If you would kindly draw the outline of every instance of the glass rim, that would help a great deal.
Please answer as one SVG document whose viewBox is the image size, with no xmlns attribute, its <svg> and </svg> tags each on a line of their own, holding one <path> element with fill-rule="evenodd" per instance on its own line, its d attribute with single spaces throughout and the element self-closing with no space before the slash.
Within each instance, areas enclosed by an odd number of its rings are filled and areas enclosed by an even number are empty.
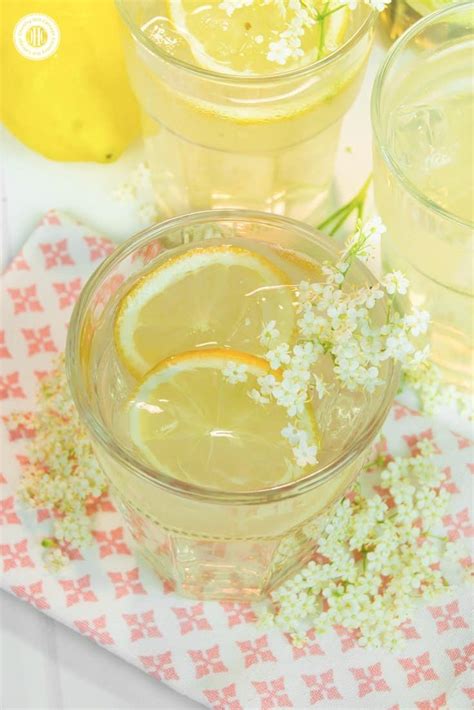
<svg viewBox="0 0 474 710">
<path fill-rule="evenodd" d="M 385 87 L 385 79 L 397 58 L 404 50 L 409 42 L 427 27 L 441 17 L 454 14 L 463 9 L 472 8 L 472 0 L 468 0 L 449 5 L 422 18 L 398 38 L 388 52 L 376 75 L 371 96 L 371 118 L 374 137 L 383 159 L 391 172 L 413 197 L 431 211 L 450 221 L 455 222 L 470 229 L 474 228 L 474 221 L 467 220 L 446 209 L 426 196 L 406 175 L 386 145 L 386 136 L 384 123 L 381 114 L 382 93 Z"/>
<path fill-rule="evenodd" d="M 357 29 L 336 51 L 325 57 L 303 67 L 270 75 L 240 76 L 218 72 L 201 67 L 173 57 L 157 47 L 135 23 L 131 17 L 125 6 L 126 0 L 114 0 L 120 15 L 133 37 L 154 54 L 167 63 L 200 77 L 244 86 L 248 84 L 270 83 L 307 76 L 317 70 L 331 64 L 353 47 L 375 22 L 378 12 L 366 4 L 367 15 Z"/>
<path fill-rule="evenodd" d="M 94 294 L 112 269 L 146 243 L 159 237 L 176 228 L 211 222 L 248 222 L 289 229 L 321 245 L 325 250 L 333 253 L 335 257 L 340 253 L 336 244 L 325 235 L 293 219 L 264 212 L 239 209 L 221 209 L 200 211 L 172 218 L 145 229 L 121 244 L 107 257 L 86 282 L 74 307 L 68 331 L 66 347 L 66 371 L 71 394 L 81 419 L 96 441 L 106 450 L 109 455 L 130 473 L 158 487 L 182 496 L 214 503 L 229 503 L 239 505 L 267 503 L 300 495 L 326 482 L 355 460 L 375 437 L 385 420 L 394 398 L 399 374 L 399 367 L 390 359 L 384 393 L 374 413 L 361 430 L 339 456 L 322 468 L 296 480 L 273 487 L 241 492 L 222 491 L 195 484 L 186 483 L 166 474 L 157 471 L 134 457 L 111 433 L 89 406 L 89 397 L 86 390 L 80 350 L 84 323 Z M 363 263 L 359 261 L 358 265 L 371 281 L 376 278 Z"/>
</svg>

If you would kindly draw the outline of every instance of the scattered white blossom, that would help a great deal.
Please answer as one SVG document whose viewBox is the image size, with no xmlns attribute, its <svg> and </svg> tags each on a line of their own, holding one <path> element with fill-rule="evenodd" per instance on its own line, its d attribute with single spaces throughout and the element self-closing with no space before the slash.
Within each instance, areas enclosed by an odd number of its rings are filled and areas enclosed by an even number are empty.
<svg viewBox="0 0 474 710">
<path fill-rule="evenodd" d="M 472 395 L 462 392 L 452 385 L 447 385 L 443 378 L 439 369 L 435 364 L 427 360 L 428 351 L 426 348 L 422 358 L 412 357 L 410 363 L 402 370 L 402 379 L 400 387 L 402 391 L 406 389 L 414 392 L 418 398 L 418 408 L 424 413 L 430 415 L 436 414 L 444 407 L 454 409 L 472 421 L 474 417 L 474 404 Z"/>
<path fill-rule="evenodd" d="M 374 493 L 364 496 L 357 489 L 328 513 L 325 526 L 305 529 L 305 534 L 316 542 L 316 550 L 328 562 L 311 562 L 272 594 L 273 614 L 266 608 L 260 622 L 289 632 L 298 646 L 307 642 L 306 629 L 313 627 L 317 633 L 325 633 L 333 624 L 356 630 L 361 646 L 396 650 L 404 643 L 400 625 L 410 618 L 421 600 L 431 600 L 451 587 L 441 566 L 450 556 L 463 557 L 463 550 L 452 545 L 439 533 L 441 517 L 445 514 L 450 496 L 440 485 L 442 475 L 433 458 L 434 447 L 428 443 L 417 457 L 397 457 L 385 465 L 381 475 L 384 498 Z M 290 427 L 285 433 L 294 440 L 298 432 Z M 395 503 L 390 509 L 386 501 L 391 500 Z"/>
<path fill-rule="evenodd" d="M 392 295 L 396 294 L 405 295 L 408 289 L 409 283 L 408 279 L 399 271 L 395 271 L 385 275 L 382 279 L 381 283 L 388 295 Z"/>
<path fill-rule="evenodd" d="M 266 354 L 266 358 L 269 362 L 270 366 L 273 370 L 278 370 L 283 364 L 287 364 L 290 362 L 291 358 L 289 351 L 289 345 L 285 343 L 278 346 L 272 350 L 269 350 Z"/>
<path fill-rule="evenodd" d="M 66 554 L 63 553 L 58 545 L 53 540 L 51 546 L 45 545 L 43 540 L 43 545 L 45 549 L 42 556 L 44 565 L 47 570 L 54 574 L 59 572 L 69 563 L 69 559 Z"/>
<path fill-rule="evenodd" d="M 276 321 L 272 320 L 265 324 L 260 335 L 259 340 L 262 345 L 268 347 L 272 345 L 274 341 L 278 339 L 280 335 L 280 331 L 276 327 Z"/>
<path fill-rule="evenodd" d="M 248 376 L 247 373 L 247 368 L 245 364 L 229 361 L 223 369 L 222 372 L 225 380 L 231 384 L 235 384 L 241 382 L 245 382 Z"/>
<path fill-rule="evenodd" d="M 219 8 L 225 11 L 228 16 L 232 16 L 235 11 L 244 7 L 248 7 L 248 6 L 252 5 L 254 0 L 222 0 L 219 4 Z"/>
<path fill-rule="evenodd" d="M 257 403 L 263 405 L 268 404 L 270 401 L 269 397 L 264 396 L 260 391 L 254 388 L 248 393 L 250 398 Z"/>
<path fill-rule="evenodd" d="M 365 0 L 365 3 L 377 11 L 380 12 L 384 11 L 387 6 L 391 4 L 391 0 Z"/>
<path fill-rule="evenodd" d="M 284 438 L 287 439 L 292 447 L 293 454 L 295 458 L 297 467 L 300 469 L 308 465 L 314 465 L 317 461 L 318 448 L 316 444 L 309 441 L 309 433 L 304 429 L 299 429 L 292 424 L 289 424 L 282 429 L 281 433 Z"/>
<path fill-rule="evenodd" d="M 308 443 L 308 434 L 306 437 L 301 439 L 296 445 L 292 447 L 297 466 L 302 468 L 308 465 L 313 465 L 317 463 L 317 457 L 318 449 L 317 445 Z"/>
<path fill-rule="evenodd" d="M 41 380 L 37 400 L 37 410 L 33 413 L 13 413 L 10 418 L 17 424 L 22 424 L 34 432 L 34 436 L 28 440 L 28 460 L 23 470 L 19 490 L 19 494 L 23 501 L 33 507 L 54 510 L 53 536 L 43 541 L 48 568 L 59 568 L 67 559 L 54 544 L 55 539 L 70 544 L 76 548 L 82 548 L 92 543 L 90 527 L 91 520 L 86 514 L 86 506 L 106 490 L 106 480 L 93 453 L 89 438 L 80 420 L 70 395 L 64 368 L 64 356 L 60 355 L 55 369 Z"/>
</svg>

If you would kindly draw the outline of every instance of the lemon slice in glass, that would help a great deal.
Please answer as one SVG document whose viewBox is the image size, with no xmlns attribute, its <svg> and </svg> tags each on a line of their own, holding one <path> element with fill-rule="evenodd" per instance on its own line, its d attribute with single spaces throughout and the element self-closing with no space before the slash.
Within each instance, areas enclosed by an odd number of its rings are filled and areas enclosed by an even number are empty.
<svg viewBox="0 0 474 710">
<path fill-rule="evenodd" d="M 310 472 L 310 467 L 300 468 L 296 466 L 290 445 L 280 432 L 288 423 L 288 413 L 272 400 L 267 404 L 258 404 L 248 394 L 257 385 L 257 378 L 270 372 L 267 360 L 232 350 L 216 349 L 204 351 L 195 351 L 171 357 L 159 364 L 139 385 L 129 406 L 129 428 L 132 441 L 149 463 L 158 470 L 186 482 L 228 491 L 256 490 L 288 482 Z M 298 428 L 306 430 L 310 442 L 317 443 L 316 423 L 309 405 L 297 422 Z M 245 381 L 229 381 L 233 376 L 245 377 Z"/>
<path fill-rule="evenodd" d="M 349 23 L 349 8 L 342 7 L 324 19 L 324 32 L 321 38 L 321 22 L 316 21 L 313 25 L 305 27 L 301 39 L 302 57 L 289 57 L 283 66 L 268 59 L 270 43 L 280 41 L 280 34 L 286 30 L 296 15 L 289 2 L 284 13 L 277 2 L 255 2 L 235 10 L 230 17 L 217 0 L 211 3 L 192 0 L 168 0 L 168 14 L 179 34 L 186 39 L 198 65 L 210 71 L 240 75 L 265 75 L 292 69 L 311 62 L 331 52 L 345 40 Z M 316 0 L 316 8 L 322 12 L 338 5 L 337 0 Z"/>
<path fill-rule="evenodd" d="M 280 342 L 291 342 L 295 327 L 294 290 L 287 275 L 262 255 L 233 244 L 193 248 L 169 259 L 146 274 L 135 283 L 119 304 L 114 326 L 114 335 L 117 352 L 129 371 L 139 378 L 169 355 L 198 348 L 227 347 L 263 355 L 264 349 L 259 342 L 259 336 L 265 323 L 274 320 L 280 333 Z"/>
</svg>

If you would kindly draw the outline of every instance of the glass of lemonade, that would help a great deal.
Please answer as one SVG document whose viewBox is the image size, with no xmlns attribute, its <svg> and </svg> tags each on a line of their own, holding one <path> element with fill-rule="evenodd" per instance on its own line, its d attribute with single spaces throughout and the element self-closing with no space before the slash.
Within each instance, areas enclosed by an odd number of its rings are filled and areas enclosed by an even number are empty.
<svg viewBox="0 0 474 710">
<path fill-rule="evenodd" d="M 391 360 L 383 363 L 383 383 L 373 392 L 345 390 L 335 378 L 329 354 L 318 359 L 316 371 L 324 377 L 332 395 L 305 403 L 302 420 L 309 439 L 319 443 L 318 463 L 314 465 L 296 464 L 282 432 L 288 413 L 276 404 L 264 405 L 248 395 L 255 380 L 270 373 L 259 336 L 263 322 L 272 322 L 289 342 L 295 332 L 295 285 L 305 279 L 313 283 L 323 280 L 322 262 L 336 263 L 339 253 L 330 239 L 292 220 L 263 213 L 224 210 L 197 213 L 163 222 L 121 245 L 97 270 L 86 285 L 75 308 L 69 330 L 67 352 L 68 374 L 74 400 L 92 439 L 94 448 L 140 552 L 163 578 L 172 582 L 180 594 L 200 598 L 254 599 L 267 593 L 312 556 L 315 534 L 331 507 L 339 502 L 363 466 L 370 447 L 390 408 L 397 382 L 397 371 Z M 375 285 L 374 278 L 362 263 L 356 262 L 348 275 L 349 285 Z"/>
<path fill-rule="evenodd" d="M 382 245 L 383 259 L 388 269 L 401 269 L 409 279 L 411 287 L 409 296 L 413 305 L 428 310 L 432 319 L 430 334 L 433 361 L 441 368 L 447 380 L 462 388 L 472 389 L 473 356 L 474 224 L 473 120 L 474 116 L 473 67 L 474 45 L 474 10 L 471 2 L 452 5 L 419 21 L 396 43 L 388 55 L 375 82 L 372 99 L 372 117 L 374 136 L 374 187 L 377 206 L 388 230 Z"/>
<path fill-rule="evenodd" d="M 301 39 L 303 56 L 289 60 L 283 65 L 267 59 L 270 41 L 278 38 L 284 24 L 278 2 L 265 3 L 260 0 L 236 10 L 229 16 L 219 2 L 207 3 L 190 0 L 116 0 L 126 26 L 126 54 L 132 85 L 141 105 L 146 154 L 152 173 L 159 210 L 164 218 L 191 211 L 212 208 L 249 208 L 281 214 L 312 223 L 319 218 L 331 181 L 342 118 L 352 104 L 361 82 L 372 42 L 375 12 L 363 3 L 353 12 L 334 0 L 334 12 L 325 18 L 323 33 L 319 22 L 307 29 Z M 318 8 L 328 10 L 332 4 L 323 0 Z"/>
</svg>

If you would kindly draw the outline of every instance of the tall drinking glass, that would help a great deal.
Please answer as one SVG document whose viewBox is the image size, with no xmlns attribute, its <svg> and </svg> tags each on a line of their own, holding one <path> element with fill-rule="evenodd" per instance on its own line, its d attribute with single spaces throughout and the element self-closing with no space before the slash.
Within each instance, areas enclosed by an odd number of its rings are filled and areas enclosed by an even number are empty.
<svg viewBox="0 0 474 710">
<path fill-rule="evenodd" d="M 474 21 L 473 4 L 469 2 L 454 4 L 419 21 L 393 46 L 378 74 L 372 95 L 372 117 L 374 137 L 374 184 L 377 207 L 388 229 L 383 244 L 383 259 L 388 269 L 400 269 L 408 276 L 411 286 L 409 296 L 413 305 L 430 311 L 432 318 L 430 333 L 433 360 L 443 371 L 447 380 L 460 387 L 470 389 L 473 383 L 474 207 L 473 133 L 474 101 L 473 87 Z"/>
<path fill-rule="evenodd" d="M 371 394 L 341 391 L 315 405 L 314 415 L 322 443 L 319 461 L 306 476 L 274 483 L 272 468 L 255 472 L 256 483 L 244 490 L 233 490 L 231 483 L 218 489 L 202 482 L 198 459 L 192 480 L 179 478 L 178 453 L 173 473 L 147 464 L 131 441 L 131 429 L 123 415 L 131 401 L 128 393 L 137 391 L 137 383 L 124 369 L 114 345 L 114 325 L 117 306 L 133 285 L 159 263 L 164 263 L 190 247 L 213 246 L 216 239 L 224 239 L 239 249 L 250 242 L 261 250 L 276 249 L 290 269 L 308 268 L 308 256 L 317 263 L 338 261 L 339 253 L 332 240 L 292 220 L 263 213 L 225 210 L 198 213 L 169 220 L 140 234 L 119 247 L 99 268 L 84 287 L 73 314 L 68 334 L 67 363 L 71 391 L 81 417 L 89 432 L 97 455 L 140 552 L 162 577 L 174 583 L 179 594 L 201 598 L 254 599 L 269 592 L 311 557 L 319 525 L 355 479 L 365 462 L 371 445 L 390 408 L 397 385 L 397 370 L 390 361 L 384 364 L 384 383 Z M 349 277 L 353 285 L 375 285 L 374 278 L 362 263 L 355 263 Z M 245 470 L 250 464 L 243 453 L 240 467 Z M 269 416 L 261 407 L 262 417 Z"/>
<path fill-rule="evenodd" d="M 327 56 L 299 69 L 263 76 L 230 75 L 210 70 L 178 59 L 150 39 L 149 28 L 155 17 L 165 13 L 163 1 L 115 0 L 126 25 L 125 37 L 127 62 L 133 88 L 141 105 L 146 154 L 151 168 L 158 204 L 163 217 L 209 208 L 248 208 L 267 211 L 314 223 L 319 216 L 333 177 L 334 163 L 342 119 L 356 97 L 372 44 L 375 12 L 365 4 L 347 15 L 347 41 Z"/>
</svg>

